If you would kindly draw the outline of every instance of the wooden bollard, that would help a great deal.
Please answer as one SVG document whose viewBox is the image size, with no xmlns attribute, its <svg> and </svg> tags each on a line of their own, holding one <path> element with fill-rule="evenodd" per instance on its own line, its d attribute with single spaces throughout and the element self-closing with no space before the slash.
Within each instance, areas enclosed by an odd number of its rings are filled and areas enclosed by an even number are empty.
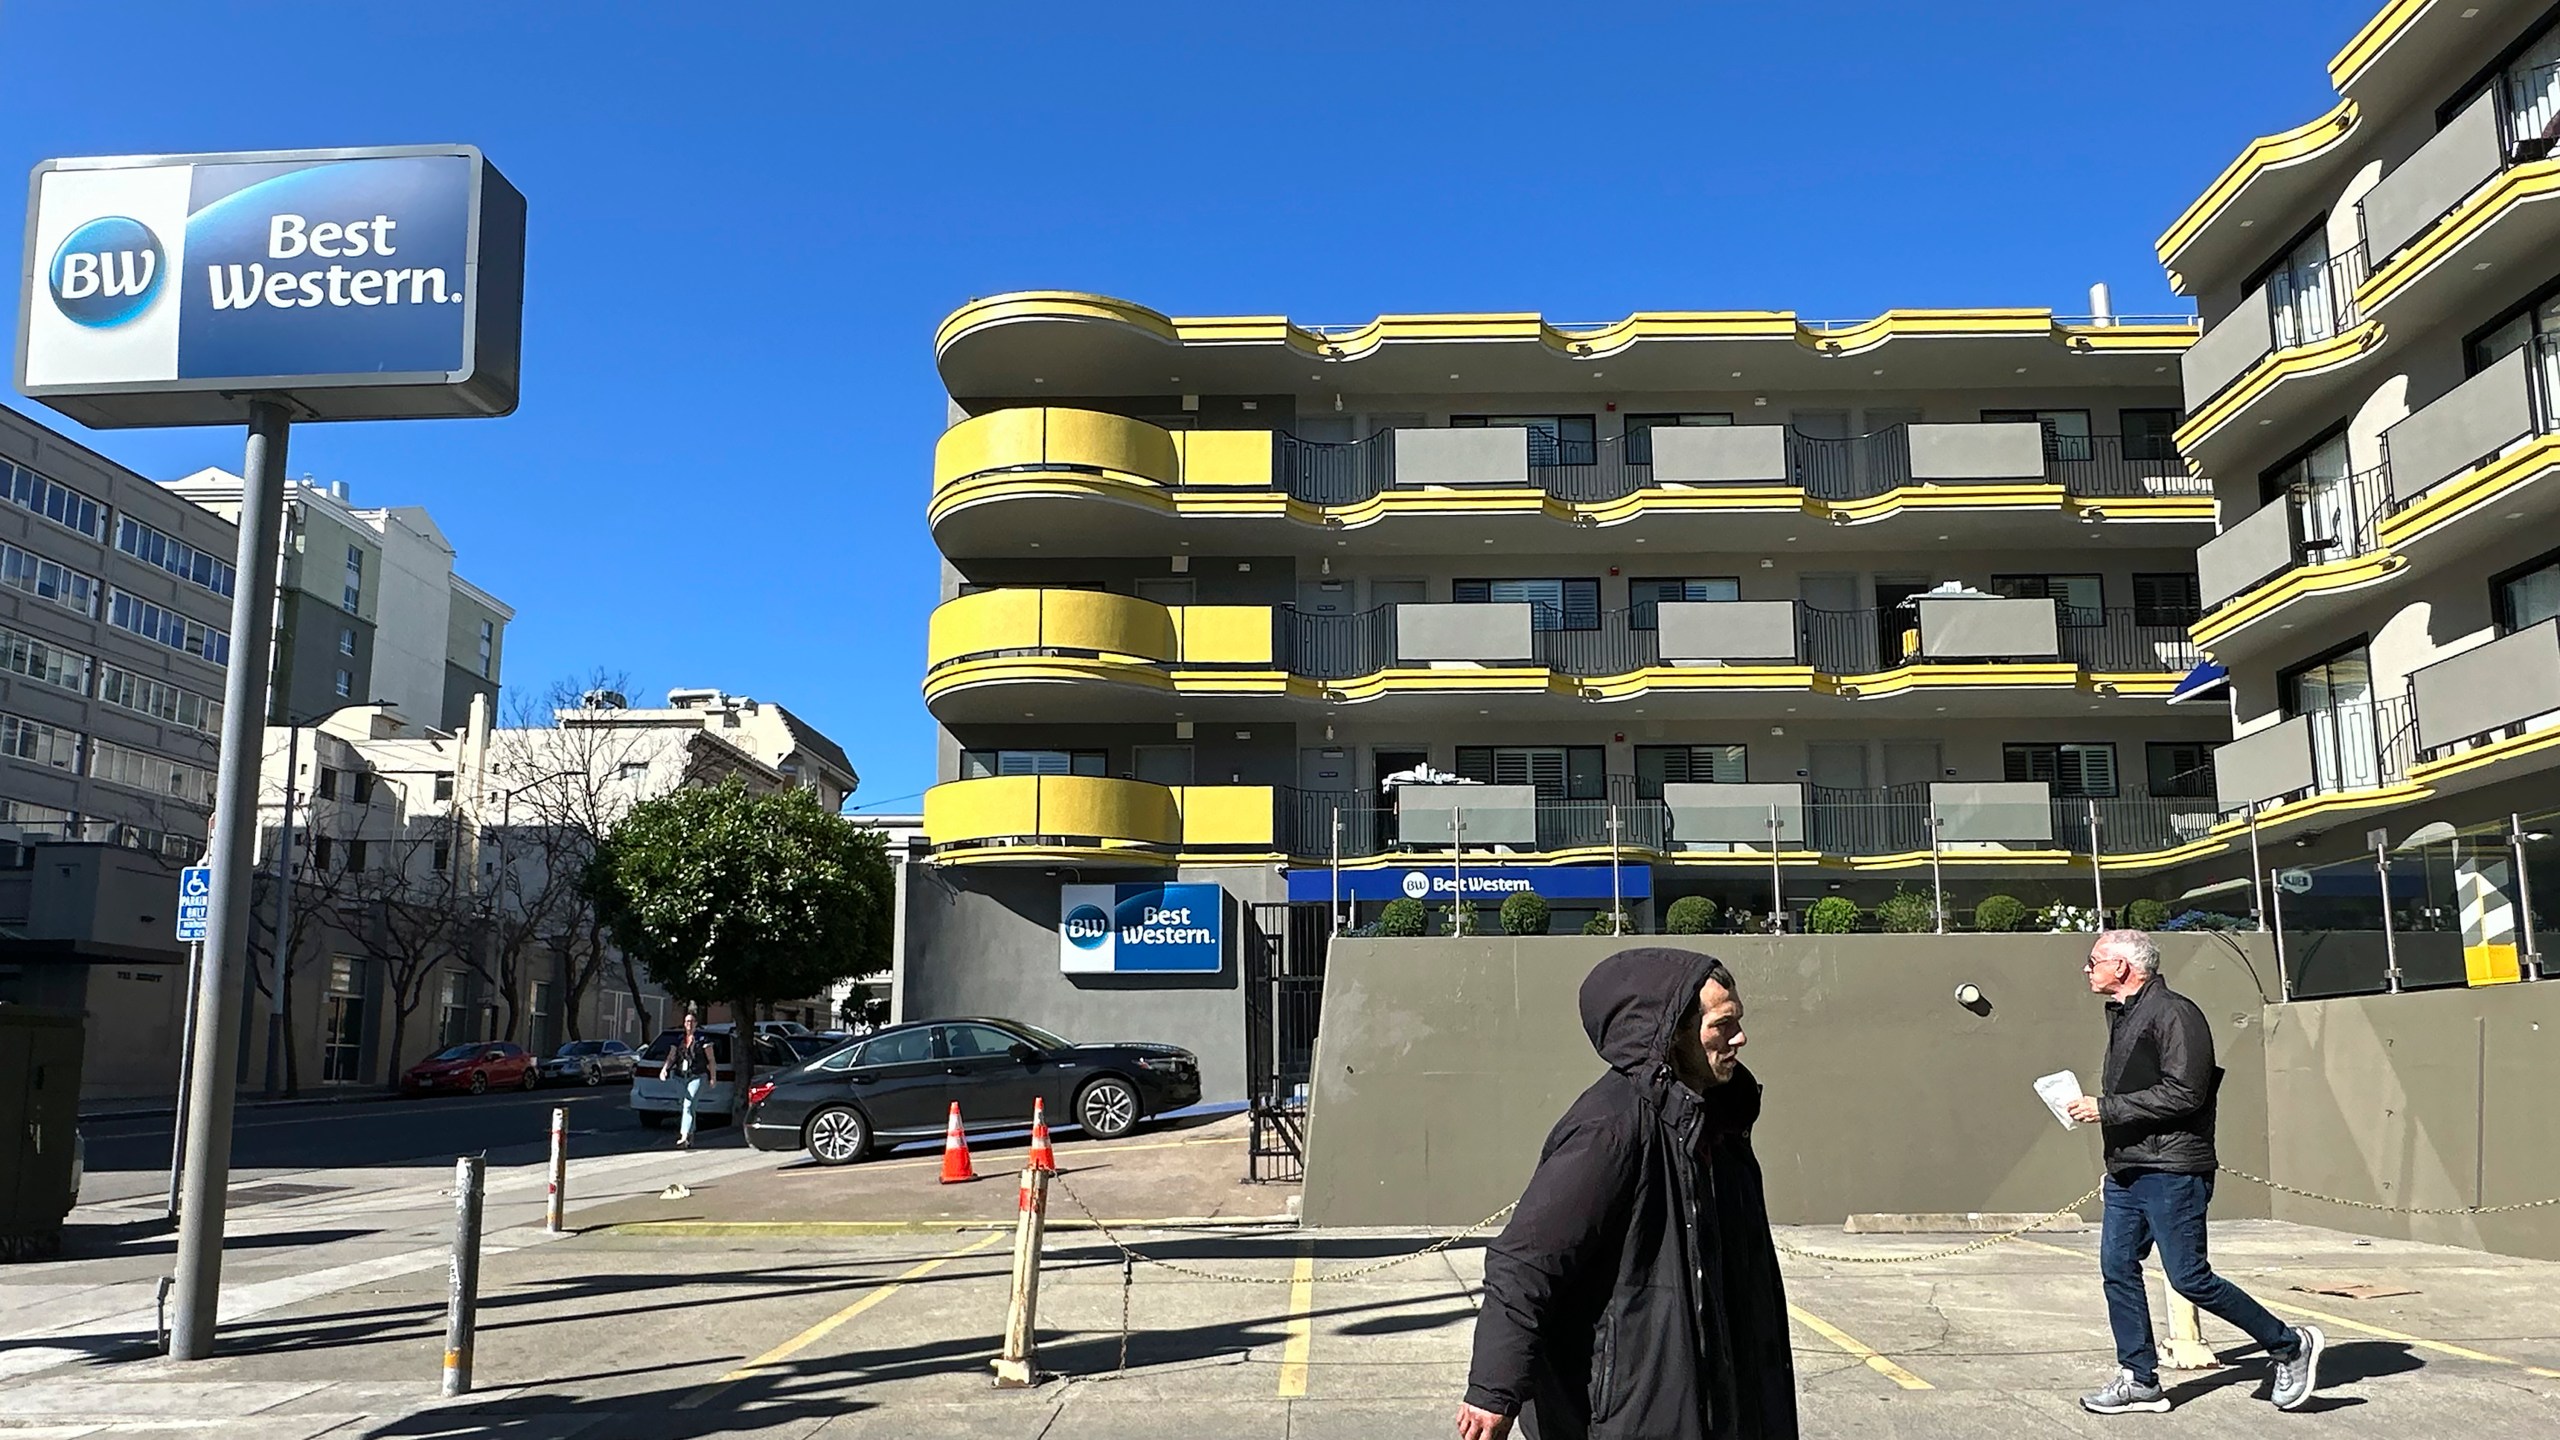
<svg viewBox="0 0 2560 1440">
<path fill-rule="evenodd" d="M 546 1203 L 546 1229 L 549 1234 L 558 1235 L 565 1232 L 565 1210 L 567 1169 L 565 1107 L 554 1107 L 551 1113 L 549 1168 Z"/>
<path fill-rule="evenodd" d="M 2198 1307 L 2171 1288 L 2167 1297 L 2168 1338 L 2161 1355 L 2161 1362 L 2165 1368 L 2177 1370 L 2209 1370 L 2221 1368 L 2213 1350 L 2202 1340 Z"/>
<path fill-rule="evenodd" d="M 1036 1382 L 1036 1319 L 1039 1270 L 1045 1227 L 1045 1213 L 1050 1174 L 1034 1166 L 1026 1166 L 1021 1176 L 1009 1306 L 1003 1351 L 992 1363 L 998 1388 L 1025 1388 Z"/>
</svg>

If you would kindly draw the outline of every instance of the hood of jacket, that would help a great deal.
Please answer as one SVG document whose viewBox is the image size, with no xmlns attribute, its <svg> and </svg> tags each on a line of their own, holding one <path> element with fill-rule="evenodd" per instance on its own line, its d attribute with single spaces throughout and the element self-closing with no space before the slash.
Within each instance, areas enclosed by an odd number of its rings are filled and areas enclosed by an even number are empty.
<svg viewBox="0 0 2560 1440">
<path fill-rule="evenodd" d="M 1703 953 L 1667 947 L 1638 947 L 1613 954 L 1594 967 L 1580 989 L 1580 1011 L 1584 1028 L 1596 1052 L 1611 1068 L 1649 1088 L 1671 1080 L 1671 1051 L 1683 1018 L 1688 1015 L 1717 960 Z M 1732 1080 L 1699 1096 L 1711 1130 L 1749 1131 L 1759 1115 L 1761 1094 L 1756 1078 L 1739 1065 Z"/>
</svg>

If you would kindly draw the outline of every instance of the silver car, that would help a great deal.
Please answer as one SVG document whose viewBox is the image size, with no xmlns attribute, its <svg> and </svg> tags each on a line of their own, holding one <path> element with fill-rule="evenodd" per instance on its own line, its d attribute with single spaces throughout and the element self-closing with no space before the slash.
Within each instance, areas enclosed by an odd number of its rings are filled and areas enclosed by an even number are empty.
<svg viewBox="0 0 2560 1440">
<path fill-rule="evenodd" d="M 638 1052 L 620 1040 L 573 1040 L 561 1046 L 556 1053 L 538 1062 L 538 1070 L 543 1083 L 580 1083 L 590 1086 L 632 1078 Z"/>
</svg>

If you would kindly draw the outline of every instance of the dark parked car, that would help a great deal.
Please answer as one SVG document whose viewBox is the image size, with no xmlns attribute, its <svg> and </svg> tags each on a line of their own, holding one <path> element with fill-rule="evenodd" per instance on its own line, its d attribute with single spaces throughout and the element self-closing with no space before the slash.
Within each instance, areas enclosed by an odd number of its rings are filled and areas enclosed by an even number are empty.
<svg viewBox="0 0 2560 1440">
<path fill-rule="evenodd" d="M 1024 1129 L 1038 1098 L 1058 1124 L 1075 1124 L 1091 1137 L 1109 1139 L 1126 1135 L 1143 1120 L 1195 1104 L 1201 1096 L 1199 1065 L 1194 1054 L 1170 1045 L 1135 1043 L 1080 1045 L 1019 1021 L 975 1017 L 892 1026 L 750 1085 L 746 1135 L 751 1146 L 767 1150 L 806 1149 L 821 1165 L 857 1161 L 878 1145 L 941 1137 L 951 1103 L 959 1102 L 968 1131 L 985 1132 Z"/>
<path fill-rule="evenodd" d="M 493 1088 L 518 1087 L 529 1091 L 540 1084 L 534 1058 L 521 1046 L 503 1042 L 476 1042 L 449 1046 L 413 1066 L 402 1076 L 401 1087 L 405 1095 L 467 1091 L 476 1095 Z"/>
<path fill-rule="evenodd" d="M 538 1067 L 543 1082 L 576 1082 L 595 1087 L 609 1080 L 629 1080 L 639 1053 L 620 1040 L 581 1040 L 566 1043 L 552 1056 L 542 1060 Z"/>
</svg>

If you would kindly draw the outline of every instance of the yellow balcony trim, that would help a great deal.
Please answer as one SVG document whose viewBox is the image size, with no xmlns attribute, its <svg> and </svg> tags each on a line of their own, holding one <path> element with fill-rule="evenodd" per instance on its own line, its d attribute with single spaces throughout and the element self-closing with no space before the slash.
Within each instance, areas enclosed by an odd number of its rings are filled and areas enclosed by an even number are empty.
<svg viewBox="0 0 2560 1440">
<path fill-rule="evenodd" d="M 2132 698 L 2164 697 L 2174 692 L 2183 677 L 2162 672 L 2091 672 L 2088 676 L 2089 687 L 2100 693 Z"/>
<path fill-rule="evenodd" d="M 2359 588 L 2382 580 L 2407 567 L 2407 559 L 2386 547 L 2350 559 L 2295 567 L 2241 596 L 2238 601 L 2200 619 L 2189 631 L 2196 643 L 2209 649 L 2218 641 L 2294 601 L 2312 595 Z"/>
<path fill-rule="evenodd" d="M 2198 337 L 2193 326 L 2157 325 L 2094 327 L 2058 323 L 2049 310 L 2007 308 L 1895 309 L 1853 326 L 1817 330 L 1786 311 L 1646 311 L 1591 327 L 1558 327 L 1534 312 L 1384 314 L 1360 326 L 1318 331 L 1277 316 L 1170 317 L 1136 303 L 1079 291 L 1026 291 L 976 300 L 955 310 L 936 330 L 937 357 L 975 331 L 1034 320 L 1118 324 L 1170 345 L 1283 345 L 1306 356 L 1337 361 L 1363 358 L 1394 342 L 1527 342 L 1573 358 L 1607 358 L 1642 340 L 1690 341 L 1712 339 L 1788 341 L 1818 353 L 1851 354 L 1900 338 L 2040 336 L 2073 350 L 2180 351 Z"/>
<path fill-rule="evenodd" d="M 2057 483 L 2032 482 L 2012 484 L 1918 484 L 1900 487 L 1881 495 L 1848 501 L 1808 501 L 1807 512 L 1850 521 L 1870 520 L 1906 510 L 1978 509 L 1983 510 L 2062 509 L 2066 498 L 2065 488 Z"/>
<path fill-rule="evenodd" d="M 2367 277 L 2355 292 L 2360 314 L 2372 314 L 2470 240 L 2517 207 L 2560 194 L 2560 159 L 2546 159 L 2511 168 L 2484 185 L 2415 243 L 2403 249 Z"/>
<path fill-rule="evenodd" d="M 1013 651 L 1080 651 L 1147 662 L 1171 662 L 1182 657 L 1177 617 L 1167 607 L 1139 598 L 1098 591 L 1003 587 L 954 598 L 936 607 L 928 623 L 928 669 L 954 659 Z M 1263 611 L 1266 636 L 1262 661 L 1268 662 L 1268 609 Z"/>
<path fill-rule="evenodd" d="M 2538 754 L 2560 746 L 2560 728 L 2548 728 L 2498 740 L 2431 761 L 2422 761 L 2410 767 L 2410 783 L 2427 785 L 2503 762 Z"/>
<path fill-rule="evenodd" d="M 2184 496 L 2147 495 L 2130 497 L 2076 498 L 2066 500 L 2065 509 L 2076 517 L 2094 516 L 2102 522 L 2212 521 L 2218 518 L 2217 500 L 2211 495 Z"/>
<path fill-rule="evenodd" d="M 1957 689 L 2079 688 L 2082 671 L 2070 663 L 1990 664 L 1940 664 L 1918 663 L 1867 674 L 1844 675 L 1817 681 L 1816 688 L 1852 698 L 1878 698 L 1921 690 Z"/>
<path fill-rule="evenodd" d="M 2174 440 L 2181 451 L 2189 451 L 2280 384 L 2320 373 L 2350 363 L 2380 344 L 2385 333 L 2379 321 L 2369 320 L 2324 340 L 2276 351 L 2264 358 L 2195 413 L 2179 428 Z"/>
<path fill-rule="evenodd" d="M 1267 786 L 1225 785 L 1171 787 L 1179 814 L 1181 843 L 1187 848 L 1256 846 L 1268 851 L 1275 843 L 1275 809 L 1273 788 Z"/>
<path fill-rule="evenodd" d="M 1543 667 L 1504 666 L 1500 667 L 1435 669 L 1399 667 L 1348 679 L 1319 682 L 1325 689 L 1325 698 L 1347 701 L 1367 701 L 1391 694 L 1420 693 L 1515 694 L 1544 692 L 1568 697 L 1580 693 L 1580 683 Z"/>
<path fill-rule="evenodd" d="M 1813 690 L 1820 681 L 1816 671 L 1807 666 L 1685 666 L 1657 665 L 1615 676 L 1584 678 L 1580 693 L 1595 699 L 1635 698 L 1654 693 L 1709 692 L 1731 690 Z"/>
<path fill-rule="evenodd" d="M 2291 130 L 2253 140 L 2159 238 L 2154 248 L 2163 266 L 2174 270 L 2174 259 L 2260 174 L 2311 157 L 2336 145 L 2354 131 L 2360 117 L 2356 103 L 2343 100 L 2328 113 Z"/>
<path fill-rule="evenodd" d="M 2334 88 L 2343 93 L 2366 68 L 2398 37 L 2400 33 L 2436 0 L 2389 0 L 2347 43 L 2328 63 L 2328 73 Z"/>
<path fill-rule="evenodd" d="M 1943 868 L 1961 869 L 1994 866 L 2023 866 L 2033 868 L 2062 868 L 2071 866 L 2078 857 L 2073 852 L 2046 850 L 1985 851 L 1986 850 L 1942 850 L 1936 858 Z M 1843 868 L 1853 871 L 1884 870 L 1930 865 L 1932 857 L 1928 850 L 1866 856 L 1854 855 L 1840 857 Z"/>
<path fill-rule="evenodd" d="M 2377 537 L 2385 547 L 2401 546 L 2456 519 L 2522 485 L 2536 481 L 2560 464 L 2560 435 L 2545 435 L 2483 466 L 2433 486 L 2405 508 L 2383 519 L 2377 528 Z"/>
</svg>

